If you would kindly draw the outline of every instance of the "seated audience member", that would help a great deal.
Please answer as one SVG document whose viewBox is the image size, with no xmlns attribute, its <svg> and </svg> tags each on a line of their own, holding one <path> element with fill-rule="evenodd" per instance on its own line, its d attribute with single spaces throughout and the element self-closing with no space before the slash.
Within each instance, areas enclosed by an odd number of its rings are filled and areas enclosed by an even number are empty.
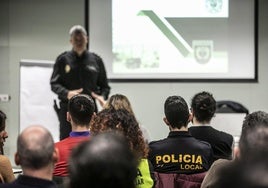
<svg viewBox="0 0 268 188">
<path fill-rule="evenodd" d="M 4 184 L 0 184 L 0 188 L 25 188 L 25 187 L 29 188 L 33 187 L 34 188 L 56 188 L 56 184 L 52 180 L 52 176 L 54 165 L 58 158 L 58 154 L 54 146 L 54 141 L 51 134 L 48 130 L 41 126 L 30 126 L 25 128 L 18 137 L 17 142 L 17 151 L 15 154 L 15 161 L 16 165 L 21 165 L 23 173 L 22 175 L 19 175 L 17 179 L 11 183 Z"/>
<path fill-rule="evenodd" d="M 148 150 L 147 144 L 146 144 L 142 135 L 142 132 L 133 114 L 132 114 L 125 109 L 120 109 L 116 110 L 112 108 L 108 109 L 104 109 L 98 113 L 92 122 L 90 130 L 95 135 L 104 132 L 111 131 L 115 131 L 125 136 L 128 142 L 130 148 L 138 159 L 139 163 L 137 171 L 136 186 L 138 188 L 147 187 L 145 188 L 153 187 L 154 183 L 153 171 L 152 167 L 150 170 L 150 162 L 147 160 Z"/>
<path fill-rule="evenodd" d="M 240 153 L 240 159 L 236 161 L 231 165 L 226 165 L 228 166 L 223 167 L 219 173 L 220 179 L 215 185 L 215 187 L 224 188 L 228 187 L 229 188 L 243 187 L 244 188 L 257 188 L 255 187 L 262 188 L 268 188 L 268 160 L 267 162 L 268 154 L 268 149 L 267 145 L 268 141 L 268 125 L 260 125 L 254 129 L 250 130 L 241 138 L 239 143 Z"/>
<path fill-rule="evenodd" d="M 94 113 L 95 107 L 93 99 L 89 96 L 84 94 L 79 94 L 74 96 L 69 100 L 68 104 L 67 121 L 71 122 L 72 130 L 70 136 L 56 143 L 55 145 L 59 152 L 59 161 L 56 163 L 55 168 L 53 173 L 55 181 L 59 184 L 63 183 L 63 177 L 68 177 L 68 162 L 71 150 L 79 143 L 89 139 L 90 134 L 89 129 L 90 122 L 92 117 Z"/>
<path fill-rule="evenodd" d="M 254 171 L 259 169 L 259 164 L 263 163 L 261 158 L 263 157 L 267 159 L 268 155 L 267 146 L 266 146 L 268 134 L 267 132 L 268 128 L 268 113 L 261 111 L 256 111 L 246 116 L 243 122 L 241 136 L 239 143 L 238 151 L 237 155 L 234 160 L 230 161 L 231 160 L 221 159 L 215 161 L 207 173 L 202 183 L 201 188 L 218 187 L 221 182 L 223 181 L 222 176 L 223 175 L 221 171 L 228 165 L 228 174 L 235 173 L 242 173 L 240 174 L 232 174 L 233 177 L 229 180 L 231 181 L 238 176 L 241 178 L 247 177 L 249 174 L 241 174 L 246 171 L 241 169 L 242 166 L 245 166 L 245 168 L 252 168 L 250 173 Z M 252 165 L 256 166 L 253 169 Z M 266 169 L 266 176 L 267 174 L 267 167 Z M 240 167 L 237 169 L 235 168 Z M 259 132 L 262 131 L 262 133 Z M 242 186 L 237 187 L 243 187 Z"/>
<path fill-rule="evenodd" d="M 129 148 L 128 143 L 122 135 L 110 133 L 103 133 L 92 137 L 93 138 L 89 141 L 81 143 L 78 147 L 73 150 L 70 159 L 69 173 L 70 179 L 70 188 L 82 188 L 86 187 L 93 188 L 135 188 L 135 184 L 134 184 L 137 173 L 137 161 L 133 154 Z"/>
<path fill-rule="evenodd" d="M 193 126 L 189 128 L 189 131 L 192 136 L 200 140 L 206 141 L 211 145 L 214 155 L 214 161 L 220 158 L 227 159 L 232 159 L 233 142 L 234 142 L 233 136 L 227 133 L 218 130 L 214 128 L 210 125 L 211 119 L 214 117 L 216 109 L 216 102 L 211 93 L 204 92 L 197 93 L 192 99 L 191 104 L 192 122 Z"/>
<path fill-rule="evenodd" d="M 14 179 L 15 181 L 15 177 L 13 173 L 11 163 L 8 157 L 4 156 L 3 149 L 4 144 L 5 140 L 8 136 L 8 134 L 5 129 L 6 127 L 6 114 L 0 110 L 0 145 L 1 149 L 0 158 L 0 182 L 3 183 L 8 183 L 13 181 Z"/>
<path fill-rule="evenodd" d="M 103 98 L 104 97 L 101 97 L 93 92 L 92 91 L 92 96 L 97 100 L 98 100 L 100 104 L 104 109 L 108 109 L 113 108 L 116 110 L 121 109 L 125 109 L 130 112 L 134 117 L 135 115 L 132 108 L 131 104 L 129 100 L 125 95 L 119 94 L 115 94 L 111 96 L 110 97 L 106 102 Z M 145 138 L 145 142 L 148 143 L 150 141 L 150 137 L 148 132 L 145 128 L 140 125 L 141 131 L 142 129 L 143 137 Z"/>
<path fill-rule="evenodd" d="M 205 172 L 209 169 L 213 159 L 213 153 L 210 144 L 196 139 L 189 134 L 187 126 L 191 118 L 190 115 L 188 106 L 186 102 L 182 97 L 178 96 L 171 96 L 166 99 L 164 106 L 164 110 L 165 116 L 163 120 L 169 128 L 170 131 L 168 137 L 164 139 L 158 141 L 154 141 L 149 144 L 150 150 L 149 155 L 149 159 L 153 165 L 155 171 L 162 173 L 168 173 L 189 174 Z"/>
</svg>

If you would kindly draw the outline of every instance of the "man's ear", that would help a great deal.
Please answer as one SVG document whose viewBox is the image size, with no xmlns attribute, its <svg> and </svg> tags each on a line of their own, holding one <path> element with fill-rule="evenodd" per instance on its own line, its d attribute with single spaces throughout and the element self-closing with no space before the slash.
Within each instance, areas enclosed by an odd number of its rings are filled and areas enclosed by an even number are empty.
<svg viewBox="0 0 268 188">
<path fill-rule="evenodd" d="M 193 116 L 194 116 L 194 112 L 192 108 L 190 108 L 190 112 L 192 115 Z"/>
<path fill-rule="evenodd" d="M 167 126 L 170 126 L 170 124 L 166 117 L 164 117 L 163 120 Z"/>
<path fill-rule="evenodd" d="M 16 165 L 20 165 L 20 158 L 17 152 L 16 152 L 14 157 L 15 163 Z"/>
<path fill-rule="evenodd" d="M 71 122 L 71 116 L 69 112 L 66 113 L 66 118 L 68 122 Z"/>
<path fill-rule="evenodd" d="M 193 120 L 193 115 L 190 111 L 189 115 L 188 122 L 192 122 Z"/>
</svg>

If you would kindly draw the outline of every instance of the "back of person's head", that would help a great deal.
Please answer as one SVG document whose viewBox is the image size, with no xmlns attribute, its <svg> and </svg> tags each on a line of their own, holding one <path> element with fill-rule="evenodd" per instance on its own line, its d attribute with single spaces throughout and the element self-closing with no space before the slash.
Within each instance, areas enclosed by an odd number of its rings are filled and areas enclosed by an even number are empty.
<svg viewBox="0 0 268 188">
<path fill-rule="evenodd" d="M 94 113 L 95 109 L 95 105 L 93 99 L 89 96 L 85 94 L 79 94 L 74 96 L 69 100 L 68 105 L 68 111 L 71 116 L 72 121 L 76 124 L 78 125 L 82 125 L 89 126 L 92 116 Z"/>
<path fill-rule="evenodd" d="M 121 133 L 127 138 L 129 146 L 134 152 L 137 156 L 141 158 L 143 157 L 147 157 L 148 151 L 148 149 L 144 140 L 141 129 L 140 129 L 139 125 L 134 116 L 134 115 L 125 109 L 120 109 L 116 110 L 113 108 L 109 108 L 111 109 L 104 109 L 97 114 L 92 123 L 90 129 L 92 133 L 93 134 L 97 134 L 103 132 L 111 131 L 115 131 Z"/>
<path fill-rule="evenodd" d="M 251 154 L 255 153 L 255 154 L 259 153 L 263 153 L 267 152 L 265 148 L 268 148 L 262 145 L 267 142 L 268 133 L 267 135 L 268 121 L 268 113 L 267 113 L 263 111 L 256 111 L 247 115 L 244 119 L 242 127 L 242 130 L 239 142 L 239 148 L 240 156 L 243 160 L 244 159 L 248 157 L 251 157 Z"/>
<path fill-rule="evenodd" d="M 105 109 L 109 108 L 113 108 L 117 110 L 120 109 L 125 109 L 129 111 L 130 113 L 134 114 L 132 108 L 132 107 L 129 100 L 125 95 L 119 94 L 115 94 L 111 96 L 110 97 L 104 106 Z"/>
<path fill-rule="evenodd" d="M 260 187 L 268 187 L 268 163 L 267 159 L 268 155 L 268 149 L 267 145 L 268 141 L 268 113 L 261 111 L 256 111 L 246 116 L 243 122 L 243 126 L 241 136 L 239 143 L 239 153 L 240 151 L 239 160 L 235 160 L 235 161 L 229 165 L 221 169 L 219 176 L 221 179 L 215 187 L 223 188 L 228 187 L 230 188 L 235 187 L 251 188 Z"/>
<path fill-rule="evenodd" d="M 253 129 L 254 129 L 260 125 L 268 125 L 268 113 L 267 113 L 263 111 L 256 111 L 249 114 L 245 117 L 243 122 L 242 127 L 241 137 L 242 137 L 247 134 L 247 132 L 252 130 Z"/>
<path fill-rule="evenodd" d="M 172 128 L 178 128 L 187 127 L 189 120 L 189 109 L 187 104 L 185 100 L 180 96 L 169 96 L 166 100 L 164 104 L 164 111 L 166 118 L 168 122 Z"/>
<path fill-rule="evenodd" d="M 267 162 L 268 154 L 268 149 L 267 145 L 268 141 L 268 128 L 267 124 L 265 125 L 261 124 L 257 124 L 254 128 L 250 128 L 250 129 L 239 142 L 240 156 L 239 160 L 235 160 L 234 162 L 227 166 L 222 168 L 219 175 L 221 181 L 218 181 L 218 185 L 213 185 L 216 187 L 223 188 L 227 187 L 230 188 L 234 187 L 253 188 L 257 187 L 260 188 L 264 187 L 267 188 L 268 186 L 268 160 Z"/>
<path fill-rule="evenodd" d="M 18 137 L 17 142 L 17 152 L 15 156 L 15 161 L 17 165 L 21 165 L 22 169 L 25 169 L 38 170 L 48 166 L 53 165 L 56 161 L 57 159 L 54 152 L 55 151 L 53 138 L 50 132 L 45 128 L 41 126 L 30 126 L 26 128 L 25 128 Z"/>
<path fill-rule="evenodd" d="M 254 161 L 261 160 L 262 158 L 266 161 L 268 157 L 268 149 L 267 145 L 268 141 L 268 124 L 264 125 L 261 125 L 261 124 L 257 127 L 256 127 L 250 131 L 241 138 L 240 137 L 239 145 L 240 155 L 240 159 L 246 161 Z"/>
<path fill-rule="evenodd" d="M 91 140 L 81 143 L 78 147 L 74 149 L 71 156 L 69 165 L 70 187 L 73 188 L 82 188 L 86 187 L 95 188 L 110 188 L 114 187 L 119 188 L 135 188 L 134 181 L 137 174 L 137 161 L 133 154 L 130 150 L 124 137 L 110 132 L 111 133 L 104 133 L 93 136 Z"/>
<path fill-rule="evenodd" d="M 5 129 L 6 121 L 7 118 L 5 113 L 4 112 L 0 110 L 0 131 L 4 130 Z"/>
<path fill-rule="evenodd" d="M 216 111 L 216 102 L 212 94 L 204 91 L 196 94 L 195 94 L 191 101 L 191 109 L 193 113 L 193 115 L 196 119 L 197 121 L 202 122 L 210 122 L 214 115 Z"/>
<path fill-rule="evenodd" d="M 72 36 L 75 34 L 82 34 L 86 36 L 87 36 L 87 32 L 83 26 L 79 25 L 74 25 L 74 27 L 73 25 L 69 31 L 69 35 Z"/>
</svg>

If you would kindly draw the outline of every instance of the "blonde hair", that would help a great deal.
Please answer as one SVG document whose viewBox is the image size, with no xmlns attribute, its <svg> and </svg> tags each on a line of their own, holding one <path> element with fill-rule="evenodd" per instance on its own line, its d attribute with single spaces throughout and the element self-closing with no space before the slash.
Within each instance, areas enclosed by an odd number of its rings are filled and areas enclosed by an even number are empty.
<svg viewBox="0 0 268 188">
<path fill-rule="evenodd" d="M 129 100 L 128 99 L 125 95 L 119 94 L 115 94 L 113 95 L 109 98 L 107 102 L 104 106 L 103 108 L 106 109 L 114 108 L 116 110 L 121 109 L 125 109 L 130 113 L 133 115 L 134 115 L 134 113 L 132 109 L 132 107 Z"/>
</svg>

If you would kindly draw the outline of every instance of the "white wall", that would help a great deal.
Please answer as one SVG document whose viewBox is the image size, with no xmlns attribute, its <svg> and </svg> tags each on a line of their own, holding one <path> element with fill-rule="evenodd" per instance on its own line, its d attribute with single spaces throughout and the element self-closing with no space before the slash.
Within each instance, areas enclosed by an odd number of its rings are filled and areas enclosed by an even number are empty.
<svg viewBox="0 0 268 188">
<path fill-rule="evenodd" d="M 0 89 L 1 93 L 9 93 L 11 96 L 11 101 L 7 103 L 0 103 L 0 108 L 6 111 L 8 117 L 7 124 L 7 129 L 9 136 L 5 145 L 5 153 L 11 157 L 11 162 L 14 162 L 13 158 L 16 147 L 16 141 L 19 130 L 19 89 L 20 82 L 19 63 L 21 59 L 37 59 L 50 60 L 54 61 L 58 54 L 70 48 L 69 41 L 69 36 L 68 32 L 70 27 L 75 24 L 84 24 L 84 0 L 56 0 L 58 1 L 50 0 L 43 1 L 41 0 L 0 0 L 1 14 L 0 22 L 1 26 L 0 35 L 0 39 L 4 39 L 4 43 L 0 42 L 0 55 L 4 54 L 5 56 L 0 56 L 0 70 L 6 74 L 0 74 Z"/>
<path fill-rule="evenodd" d="M 6 111 L 8 116 L 8 124 L 7 129 L 9 133 L 9 138 L 5 147 L 6 153 L 12 158 L 16 148 L 16 140 L 19 128 L 19 65 L 20 59 L 35 59 L 54 60 L 59 53 L 70 48 L 68 41 L 68 30 L 71 25 L 76 24 L 83 24 L 83 20 L 84 0 L 76 0 L 48 0 L 44 1 L 38 0 L 0 0 L 0 23 L 1 27 L 0 34 L 0 93 L 9 93 L 11 96 L 11 101 L 7 103 L 0 103 L 0 108 Z M 250 111 L 261 110 L 268 111 L 267 83 L 268 79 L 267 71 L 268 69 L 268 55 L 267 51 L 268 47 L 268 24 L 266 19 L 268 16 L 268 1 L 264 0 L 260 0 L 259 21 L 259 83 L 111 83 L 112 90 L 110 94 L 121 93 L 129 97 L 137 117 L 140 122 L 150 133 L 152 139 L 157 139 L 167 136 L 168 130 L 162 121 L 163 115 L 163 103 L 167 96 L 176 94 L 182 96 L 189 102 L 193 94 L 202 90 L 207 90 L 213 93 L 217 100 L 228 99 L 238 101 L 245 105 Z"/>
</svg>

